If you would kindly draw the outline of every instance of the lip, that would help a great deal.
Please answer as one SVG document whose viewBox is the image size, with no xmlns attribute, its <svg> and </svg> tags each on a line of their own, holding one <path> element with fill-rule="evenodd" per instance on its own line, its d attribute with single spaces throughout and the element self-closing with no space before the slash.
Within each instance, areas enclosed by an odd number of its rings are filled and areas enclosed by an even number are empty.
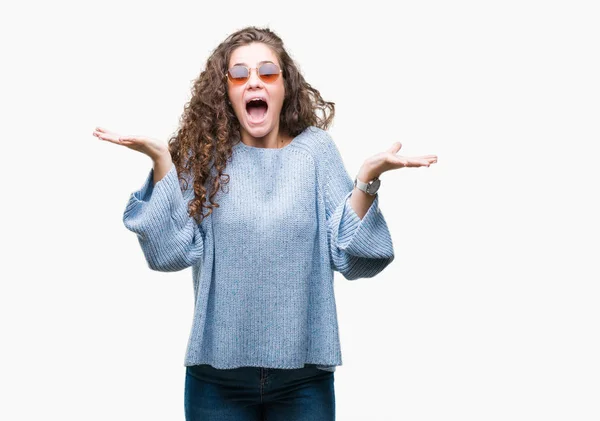
<svg viewBox="0 0 600 421">
<path fill-rule="evenodd" d="M 264 101 L 267 105 L 268 107 L 269 103 L 266 97 L 266 96 L 261 94 L 262 95 L 248 96 L 244 101 L 244 105 L 246 105 L 252 100 L 258 98 Z"/>
</svg>

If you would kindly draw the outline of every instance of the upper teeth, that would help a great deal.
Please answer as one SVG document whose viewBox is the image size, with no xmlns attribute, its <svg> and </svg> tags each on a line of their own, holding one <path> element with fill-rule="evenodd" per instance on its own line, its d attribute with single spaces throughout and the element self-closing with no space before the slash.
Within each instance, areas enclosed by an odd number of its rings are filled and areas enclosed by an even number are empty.
<svg viewBox="0 0 600 421">
<path fill-rule="evenodd" d="M 257 100 L 263 101 L 263 99 L 261 98 L 253 98 L 248 102 L 255 101 L 259 101 Z"/>
</svg>

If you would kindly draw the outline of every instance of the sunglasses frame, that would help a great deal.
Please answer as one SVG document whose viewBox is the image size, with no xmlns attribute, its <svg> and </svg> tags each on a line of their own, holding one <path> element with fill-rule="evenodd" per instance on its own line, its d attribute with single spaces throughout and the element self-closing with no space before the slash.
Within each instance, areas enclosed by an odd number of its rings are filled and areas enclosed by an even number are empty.
<svg viewBox="0 0 600 421">
<path fill-rule="evenodd" d="M 228 80 L 235 85 L 242 85 L 248 82 L 251 76 L 251 70 L 255 70 L 258 76 L 262 82 L 267 83 L 275 83 L 281 74 L 282 76 L 283 70 L 276 64 L 271 61 L 267 60 L 265 61 L 259 62 L 257 67 L 253 68 L 240 64 L 231 67 L 245 67 L 248 71 L 248 78 L 243 82 L 238 82 L 234 81 L 230 78 L 229 71 L 230 69 L 225 73 L 224 78 Z M 263 65 L 268 63 L 272 64 L 279 69 L 278 76 L 276 80 L 272 82 L 268 82 L 262 79 L 262 77 L 259 72 L 259 68 Z"/>
</svg>

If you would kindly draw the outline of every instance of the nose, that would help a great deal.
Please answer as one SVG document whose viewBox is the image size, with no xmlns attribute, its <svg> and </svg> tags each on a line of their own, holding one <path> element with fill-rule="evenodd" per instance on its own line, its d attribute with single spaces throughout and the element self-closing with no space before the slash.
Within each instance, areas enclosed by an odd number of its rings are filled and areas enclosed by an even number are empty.
<svg viewBox="0 0 600 421">
<path fill-rule="evenodd" d="M 262 87 L 262 80 L 259 78 L 257 69 L 250 69 L 250 76 L 248 82 L 249 87 L 254 88 L 258 87 Z"/>
</svg>

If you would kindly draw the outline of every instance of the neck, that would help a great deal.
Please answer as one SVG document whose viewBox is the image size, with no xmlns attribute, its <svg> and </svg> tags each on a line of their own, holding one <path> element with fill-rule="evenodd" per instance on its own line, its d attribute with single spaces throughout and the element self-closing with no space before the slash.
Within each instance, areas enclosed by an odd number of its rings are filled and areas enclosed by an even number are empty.
<svg viewBox="0 0 600 421">
<path fill-rule="evenodd" d="M 245 144 L 249 146 L 260 148 L 275 148 L 275 149 L 284 147 L 288 142 L 288 137 L 283 134 L 277 127 L 266 135 L 262 137 L 255 137 L 249 134 L 249 133 L 242 129 L 241 134 L 241 141 Z"/>
</svg>

